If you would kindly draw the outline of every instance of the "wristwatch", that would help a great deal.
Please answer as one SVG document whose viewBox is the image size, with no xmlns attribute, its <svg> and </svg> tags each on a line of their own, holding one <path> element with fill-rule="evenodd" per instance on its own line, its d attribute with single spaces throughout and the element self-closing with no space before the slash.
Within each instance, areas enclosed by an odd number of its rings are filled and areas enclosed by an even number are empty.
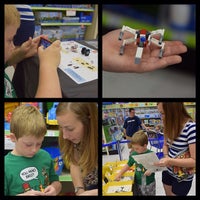
<svg viewBox="0 0 200 200">
<path fill-rule="evenodd" d="M 79 190 L 82 189 L 84 190 L 84 187 L 82 187 L 78 186 L 80 187 L 75 187 L 75 193 L 78 193 Z"/>
</svg>

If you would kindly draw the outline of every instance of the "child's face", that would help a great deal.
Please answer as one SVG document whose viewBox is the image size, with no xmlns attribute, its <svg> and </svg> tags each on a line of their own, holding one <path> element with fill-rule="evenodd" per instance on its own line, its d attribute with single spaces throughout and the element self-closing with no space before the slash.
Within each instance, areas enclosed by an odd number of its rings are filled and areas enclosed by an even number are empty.
<svg viewBox="0 0 200 200">
<path fill-rule="evenodd" d="M 12 26 L 10 25 L 5 28 L 4 43 L 4 63 L 6 63 L 11 54 L 12 54 L 13 50 L 15 47 L 13 43 L 13 39 L 15 35 L 17 30 L 17 26 Z"/>
<path fill-rule="evenodd" d="M 44 137 L 37 138 L 34 136 L 24 136 L 17 139 L 15 137 L 11 140 L 16 143 L 15 144 L 14 154 L 17 155 L 27 157 L 32 157 L 38 152 L 41 147 L 42 143 L 44 139 Z"/>
<path fill-rule="evenodd" d="M 138 144 L 133 144 L 135 145 L 132 145 L 134 152 L 135 150 L 138 154 L 143 153 L 147 150 L 147 145 L 146 144 L 143 146 L 142 146 Z"/>
<path fill-rule="evenodd" d="M 82 140 L 84 132 L 84 127 L 82 122 L 77 119 L 76 115 L 72 112 L 71 113 L 70 111 L 63 115 L 57 116 L 57 119 L 60 129 L 62 129 L 63 135 L 63 139 L 66 139 L 70 141 L 75 144 L 77 144 Z"/>
</svg>

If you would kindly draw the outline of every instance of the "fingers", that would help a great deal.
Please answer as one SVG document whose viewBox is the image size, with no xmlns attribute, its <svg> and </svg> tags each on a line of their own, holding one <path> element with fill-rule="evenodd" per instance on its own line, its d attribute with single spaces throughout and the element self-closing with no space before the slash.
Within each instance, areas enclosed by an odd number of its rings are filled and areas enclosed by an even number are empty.
<svg viewBox="0 0 200 200">
<path fill-rule="evenodd" d="M 60 47 L 61 43 L 60 40 L 57 40 L 52 43 L 52 44 L 58 47 Z"/>
<path fill-rule="evenodd" d="M 170 65 L 172 65 L 177 64 L 182 62 L 182 60 L 181 56 L 177 55 L 174 55 L 170 56 L 164 57 L 160 59 L 155 63 L 155 67 L 158 66 L 157 68 L 164 68 Z"/>
<path fill-rule="evenodd" d="M 168 43 L 167 41 L 165 45 L 164 56 L 167 56 L 181 54 L 187 52 L 187 48 L 182 42 L 178 41 L 168 41 Z"/>
</svg>

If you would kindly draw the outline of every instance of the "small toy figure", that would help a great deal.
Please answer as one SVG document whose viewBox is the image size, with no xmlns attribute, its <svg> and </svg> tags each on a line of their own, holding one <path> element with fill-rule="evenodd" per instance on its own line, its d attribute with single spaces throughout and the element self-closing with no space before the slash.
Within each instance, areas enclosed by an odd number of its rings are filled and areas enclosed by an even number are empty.
<svg viewBox="0 0 200 200">
<path fill-rule="evenodd" d="M 162 42 L 164 34 L 165 29 L 160 29 L 153 31 L 148 31 L 144 29 L 138 30 L 133 29 L 127 26 L 123 25 L 122 29 L 119 36 L 119 40 L 122 40 L 123 34 L 124 36 L 124 31 L 127 31 L 133 34 L 134 36 L 130 38 L 126 39 L 124 39 L 122 44 L 120 48 L 120 55 L 124 55 L 124 51 L 125 45 L 129 44 L 133 42 L 137 45 L 137 48 L 135 58 L 135 64 L 139 64 L 142 56 L 143 50 L 143 48 L 152 43 L 156 45 L 162 49 L 160 49 L 159 58 L 162 58 L 164 50 L 165 43 L 163 42 Z M 157 39 L 152 36 L 159 35 L 160 39 Z"/>
</svg>

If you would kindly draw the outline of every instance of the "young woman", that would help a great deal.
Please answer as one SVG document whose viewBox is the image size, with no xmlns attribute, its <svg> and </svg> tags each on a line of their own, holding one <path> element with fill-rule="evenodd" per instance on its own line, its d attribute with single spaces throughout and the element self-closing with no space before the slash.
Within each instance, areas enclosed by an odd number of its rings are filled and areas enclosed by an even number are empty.
<svg viewBox="0 0 200 200">
<path fill-rule="evenodd" d="M 184 106 L 183 102 L 159 102 L 158 105 L 158 109 L 161 114 L 164 126 L 164 141 L 163 152 L 165 157 L 160 160 L 156 165 L 161 166 L 166 166 L 168 171 L 163 171 L 162 180 L 166 195 L 169 196 L 175 195 L 180 196 L 186 196 L 190 190 L 192 183 L 194 171 L 194 168 L 196 164 L 196 124 L 189 114 L 187 112 Z"/>
<path fill-rule="evenodd" d="M 56 112 L 58 122 L 60 130 L 59 140 L 59 144 L 63 157 L 65 164 L 70 167 L 70 172 L 75 190 L 76 195 L 98 195 L 98 132 L 98 114 L 97 103 L 87 103 L 73 102 L 67 103 L 63 102 L 58 105 Z"/>
</svg>

